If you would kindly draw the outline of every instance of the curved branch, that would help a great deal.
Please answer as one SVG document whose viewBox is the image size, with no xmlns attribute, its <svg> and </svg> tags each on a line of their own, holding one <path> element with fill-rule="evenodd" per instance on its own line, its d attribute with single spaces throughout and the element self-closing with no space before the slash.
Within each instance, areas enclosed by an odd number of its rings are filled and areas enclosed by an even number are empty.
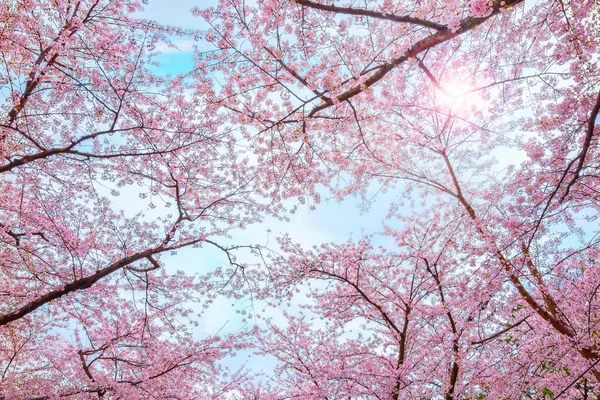
<svg viewBox="0 0 600 400">
<path fill-rule="evenodd" d="M 122 259 L 104 268 L 89 276 L 78 279 L 66 285 L 60 289 L 53 290 L 42 296 L 26 304 L 13 312 L 6 314 L 0 316 L 0 326 L 6 325 L 25 316 L 46 304 L 51 302 L 73 292 L 89 288 L 101 279 L 124 267 L 141 259 L 150 257 L 153 254 L 163 251 L 165 249 L 159 248 L 152 248 L 147 250 Z"/>
<path fill-rule="evenodd" d="M 524 318 L 511 325 L 506 328 L 499 331 L 490 336 L 480 340 L 471 342 L 471 345 L 482 345 L 488 342 L 517 327 L 524 322 L 530 317 L 528 316 Z"/>
<path fill-rule="evenodd" d="M 389 13 L 384 13 L 376 11 L 350 7 L 343 7 L 332 5 L 327 5 L 307 0 L 294 0 L 295 3 L 311 8 L 335 13 L 370 17 L 387 20 L 394 22 L 405 23 L 431 28 L 440 31 L 448 28 L 444 25 L 431 21 L 405 15 L 401 16 Z"/>
<path fill-rule="evenodd" d="M 587 122 L 588 125 L 582 148 L 580 152 L 574 160 L 578 160 L 577 166 L 575 168 L 574 175 L 565 188 L 565 192 L 561 198 L 560 202 L 562 203 L 569 193 L 571 188 L 579 178 L 582 169 L 593 138 L 596 124 L 596 120 L 600 112 L 600 91 L 597 97 L 596 102 L 592 110 L 589 118 Z"/>
</svg>

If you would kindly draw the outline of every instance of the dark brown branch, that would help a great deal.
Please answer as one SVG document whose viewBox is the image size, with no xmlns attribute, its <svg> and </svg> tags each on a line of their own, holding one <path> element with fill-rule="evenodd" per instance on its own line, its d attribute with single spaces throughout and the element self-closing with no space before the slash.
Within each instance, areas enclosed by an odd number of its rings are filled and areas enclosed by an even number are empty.
<svg viewBox="0 0 600 400">
<path fill-rule="evenodd" d="M 424 63 L 421 59 L 417 58 L 419 67 L 426 75 L 436 87 L 442 91 L 442 92 L 447 93 L 447 91 L 443 88 L 439 82 Z"/>
<path fill-rule="evenodd" d="M 458 378 L 459 368 L 458 362 L 459 354 L 459 345 L 458 343 L 459 335 L 454 318 L 446 301 L 436 265 L 434 263 L 432 268 L 426 258 L 423 258 L 427 270 L 434 279 L 437 287 L 441 302 L 445 309 L 451 328 L 453 335 L 453 345 L 452 347 L 454 356 L 449 373 L 449 387 L 445 395 L 445 400 L 453 400 L 456 383 Z"/>
<path fill-rule="evenodd" d="M 346 283 L 355 289 L 358 293 L 366 302 L 375 307 L 386 323 L 389 327 L 401 337 L 403 330 L 399 329 L 398 327 L 381 306 L 373 301 L 358 285 L 346 278 L 342 276 L 322 270 L 315 268 L 310 271 L 315 272 L 332 278 L 339 281 Z"/>
<path fill-rule="evenodd" d="M 273 58 L 283 68 L 296 79 L 306 87 L 310 89 L 316 96 L 320 98 L 324 101 L 331 101 L 331 99 L 327 97 L 323 94 L 314 89 L 313 90 L 307 80 L 294 70 L 287 65 L 282 59 L 277 57 L 269 48 L 263 47 L 265 51 L 267 51 Z"/>
<path fill-rule="evenodd" d="M 38 75 L 38 70 L 44 61 L 46 61 L 46 67 L 50 67 L 55 63 L 61 53 L 57 50 L 54 55 L 50 59 L 46 60 L 46 56 L 54 49 L 54 46 L 60 42 L 62 36 L 67 32 L 66 39 L 71 38 L 78 31 L 79 27 L 71 23 L 70 19 L 61 29 L 50 45 L 42 50 L 35 62 L 29 75 L 23 92 L 20 97 L 19 101 L 8 113 L 8 125 L 12 125 L 29 100 L 35 90 L 46 74 L 48 70 L 42 69 Z M 78 2 L 72 17 L 74 18 L 79 8 L 80 4 Z M 89 21 L 89 12 L 88 15 L 82 22 L 82 25 Z M 5 135 L 0 135 L 0 142 L 5 141 Z M 95 6 L 90 9 L 90 13 Z M 64 47 L 64 43 L 60 46 Z"/>
<path fill-rule="evenodd" d="M 89 371 L 89 366 L 86 362 L 85 356 L 83 351 L 79 350 L 81 351 L 78 351 L 78 354 L 82 364 L 82 366 L 87 377 L 93 382 L 95 382 L 95 380 L 92 375 L 90 369 Z"/>
<path fill-rule="evenodd" d="M 593 137 L 595 126 L 595 122 L 600 112 L 600 91 L 590 116 L 587 122 L 588 126 L 582 147 L 582 148 L 578 155 L 570 161 L 562 173 L 560 178 L 554 189 L 547 199 L 544 207 L 540 215 L 537 219 L 532 230 L 530 242 L 532 241 L 542 222 L 542 221 L 550 209 L 554 198 L 557 196 L 571 169 L 577 161 L 577 165 L 573 173 L 573 177 L 566 186 L 565 191 L 558 202 L 562 203 L 568 195 L 572 186 L 576 183 L 580 176 L 581 171 Z"/>
<path fill-rule="evenodd" d="M 134 128 L 116 129 L 111 129 L 100 131 L 85 135 L 73 141 L 67 146 L 60 148 L 54 148 L 45 150 L 38 153 L 23 156 L 23 157 L 15 159 L 0 167 L 0 174 L 11 170 L 15 168 L 37 160 L 45 159 L 58 154 L 69 154 L 92 158 L 112 158 L 122 155 L 100 155 L 89 153 L 81 152 L 77 150 L 74 150 L 75 147 L 88 140 L 96 138 L 103 135 L 126 131 L 142 127 L 132 127 Z"/>
<path fill-rule="evenodd" d="M 575 168 L 573 177 L 566 187 L 563 195 L 561 198 L 560 202 L 563 202 L 568 195 L 572 186 L 573 186 L 580 176 L 581 171 L 584 165 L 585 159 L 589 150 L 591 142 L 593 137 L 596 124 L 596 120 L 600 112 L 600 91 L 597 97 L 596 102 L 592 110 L 589 118 L 587 122 L 587 129 L 582 148 L 576 159 L 578 162 Z"/>
<path fill-rule="evenodd" d="M 43 232 L 39 232 L 23 233 L 25 232 L 18 233 L 11 230 L 6 230 L 5 233 L 10 236 L 15 240 L 15 244 L 18 248 L 19 247 L 21 242 L 21 237 L 27 236 L 28 234 L 33 236 L 37 236 L 44 240 L 44 241 L 48 242 L 48 240 L 46 236 L 45 236 Z M 0 228 L 4 228 L 5 230 L 5 225 L 1 223 L 0 224 Z"/>
<path fill-rule="evenodd" d="M 563 321 L 554 316 L 540 305 L 532 295 L 523 285 L 519 278 L 515 273 L 515 266 L 504 255 L 501 250 L 497 249 L 495 255 L 500 264 L 507 274 L 511 282 L 521 296 L 527 303 L 538 315 L 552 326 L 559 332 L 567 337 L 572 338 L 576 335 L 575 331 Z M 467 211 L 470 217 L 476 224 L 477 230 L 482 236 L 487 238 L 488 234 L 484 230 L 479 224 L 477 215 L 473 208 L 463 195 L 459 183 L 449 159 L 444 153 L 441 153 L 451 176 L 457 192 L 456 196 L 459 201 Z"/>
<path fill-rule="evenodd" d="M 598 374 L 593 372 L 597 371 L 593 368 L 600 362 L 600 359 L 598 359 L 593 363 L 576 378 L 566 387 L 553 399 L 555 400 L 562 396 L 570 387 L 576 383 L 591 370 L 598 379 Z"/>
<path fill-rule="evenodd" d="M 404 319 L 402 331 L 400 337 L 398 355 L 396 370 L 399 371 L 401 366 L 404 364 L 406 356 L 406 350 L 407 334 L 409 322 L 409 317 L 411 310 L 407 304 L 406 310 L 404 314 Z M 402 382 L 400 376 L 396 376 L 396 382 L 394 388 L 392 392 L 392 400 L 399 400 L 400 391 Z"/>
<path fill-rule="evenodd" d="M 147 259 L 152 265 L 152 267 L 146 268 L 138 268 L 131 266 L 132 265 L 126 267 L 126 269 L 135 272 L 144 273 L 152 271 L 160 268 L 160 266 L 156 260 L 151 256 L 148 256 Z"/>
<path fill-rule="evenodd" d="M 202 240 L 198 238 L 183 242 L 171 245 L 167 245 L 172 239 L 179 223 L 182 220 L 177 220 L 170 231 L 166 235 L 162 242 L 157 246 L 124 258 L 106 267 L 87 277 L 81 278 L 63 286 L 62 288 L 51 291 L 26 304 L 15 311 L 4 315 L 0 315 L 0 327 L 19 319 L 29 314 L 42 306 L 73 292 L 89 288 L 101 279 L 144 258 L 149 259 L 154 266 L 159 265 L 155 260 L 153 263 L 153 255 L 159 254 L 163 252 L 177 249 L 198 243 Z M 239 248 L 243 246 L 239 246 L 229 249 Z"/>
<path fill-rule="evenodd" d="M 519 326 L 520 325 L 530 317 L 528 316 L 527 316 L 508 327 L 499 331 L 492 335 L 486 338 L 476 341 L 471 342 L 471 345 L 482 345 L 490 341 L 491 341 L 507 332 Z"/>
<path fill-rule="evenodd" d="M 295 3 L 311 8 L 335 13 L 369 17 L 387 20 L 394 22 L 412 24 L 434 29 L 440 31 L 446 29 L 446 26 L 435 22 L 405 15 L 402 16 L 389 13 L 384 13 L 372 10 L 349 7 L 341 7 L 333 5 L 327 5 L 307 0 L 294 0 Z"/>
<path fill-rule="evenodd" d="M 63 288 L 51 291 L 44 295 L 30 302 L 13 312 L 6 314 L 0 316 L 0 327 L 19 319 L 38 309 L 42 306 L 73 292 L 89 288 L 101 279 L 126 266 L 139 260 L 150 256 L 161 251 L 161 248 L 152 248 L 147 250 L 122 259 L 104 268 L 89 276 L 78 279 L 64 286 Z"/>
</svg>

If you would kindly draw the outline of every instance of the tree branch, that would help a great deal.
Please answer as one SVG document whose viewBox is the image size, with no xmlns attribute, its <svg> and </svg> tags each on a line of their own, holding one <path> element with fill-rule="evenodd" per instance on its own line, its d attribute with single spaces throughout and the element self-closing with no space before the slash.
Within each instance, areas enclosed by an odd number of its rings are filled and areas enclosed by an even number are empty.
<svg viewBox="0 0 600 400">
<path fill-rule="evenodd" d="M 392 22 L 405 23 L 422 26 L 440 31 L 448 28 L 444 25 L 431 21 L 405 15 L 401 16 L 389 13 L 384 13 L 376 11 L 350 7 L 341 7 L 333 5 L 327 5 L 307 0 L 292 0 L 296 3 L 306 7 L 335 13 L 370 17 L 392 21 Z"/>
</svg>

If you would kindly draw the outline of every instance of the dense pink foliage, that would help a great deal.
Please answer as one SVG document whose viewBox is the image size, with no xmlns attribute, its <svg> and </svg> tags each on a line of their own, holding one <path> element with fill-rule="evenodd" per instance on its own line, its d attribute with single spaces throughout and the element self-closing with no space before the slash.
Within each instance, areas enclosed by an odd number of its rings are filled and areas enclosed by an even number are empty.
<svg viewBox="0 0 600 400">
<path fill-rule="evenodd" d="M 153 46 L 169 34 L 185 33 L 130 16 L 141 5 L 136 1 L 89 0 L 75 1 L 6 1 L 0 5 L 2 56 L 0 78 L 4 98 L 1 136 L 0 227 L 1 232 L 0 309 L 0 398 L 108 397 L 113 398 L 206 398 L 246 378 L 241 375 L 225 375 L 216 362 L 242 344 L 237 337 L 200 337 L 193 335 L 197 319 L 190 310 L 194 302 L 210 300 L 210 286 L 192 271 L 186 274 L 165 271 L 160 255 L 185 247 L 215 246 L 231 255 L 234 250 L 218 243 L 232 228 L 258 221 L 272 209 L 269 202 L 252 198 L 260 193 L 253 170 L 234 147 L 234 132 L 221 125 L 218 111 L 205 101 L 200 86 L 196 98 L 185 95 L 195 89 L 182 79 L 161 79 L 146 69 Z M 124 213 L 117 202 L 126 196 Z"/>
<path fill-rule="evenodd" d="M 194 13 L 212 27 L 205 32 L 190 32 L 131 17 L 142 4 L 124 0 L 11 0 L 0 3 L 0 90 L 3 114 L 0 135 L 0 399 L 102 398 L 409 399 L 499 399 L 594 398 L 600 395 L 600 275 L 598 145 L 600 102 L 600 8 L 594 0 L 489 0 L 326 2 L 315 0 L 223 0 L 212 10 L 199 5 Z M 394 246 L 379 247 L 376 235 L 303 249 L 292 234 L 278 238 L 277 255 L 259 247 L 236 242 L 235 229 L 262 222 L 268 216 L 286 217 L 284 204 L 305 203 L 317 208 L 322 196 L 363 195 L 366 208 L 380 190 L 397 194 L 379 234 Z M 208 304 L 216 292 L 261 303 L 266 310 L 252 329 L 221 337 L 198 337 L 196 304 Z M 158 77 L 148 70 L 154 46 L 174 35 L 190 34 L 214 46 L 212 51 L 196 54 L 194 71 L 185 77 Z M 228 256 L 230 270 L 175 271 L 160 256 L 185 247 L 214 248 Z M 229 371 L 220 361 L 237 350 L 249 348 L 277 365 L 260 378 L 247 371 Z M 246 249 L 244 257 L 260 256 L 259 267 L 240 262 L 235 254 Z M 285 310 L 285 323 L 274 317 L 287 303 L 300 304 L 300 311 Z"/>
</svg>

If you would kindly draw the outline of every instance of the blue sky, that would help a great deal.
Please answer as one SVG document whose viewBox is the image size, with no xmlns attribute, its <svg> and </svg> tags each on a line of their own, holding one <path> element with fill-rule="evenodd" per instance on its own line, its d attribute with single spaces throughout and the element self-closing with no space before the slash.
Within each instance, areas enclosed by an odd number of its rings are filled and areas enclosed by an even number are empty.
<svg viewBox="0 0 600 400">
<path fill-rule="evenodd" d="M 206 25 L 201 18 L 196 17 L 191 14 L 191 10 L 195 7 L 204 8 L 214 6 L 217 4 L 216 0 L 150 0 L 148 5 L 144 6 L 144 11 L 139 14 L 141 17 L 156 21 L 162 24 L 175 26 L 188 29 L 204 29 Z M 156 58 L 161 64 L 160 68 L 152 68 L 157 73 L 163 75 L 168 73 L 172 75 L 189 72 L 193 66 L 192 58 L 193 54 L 193 46 L 195 43 L 192 38 L 181 38 L 173 37 L 173 42 L 180 50 L 169 48 L 166 46 L 161 46 L 157 49 L 162 53 Z"/>
</svg>

